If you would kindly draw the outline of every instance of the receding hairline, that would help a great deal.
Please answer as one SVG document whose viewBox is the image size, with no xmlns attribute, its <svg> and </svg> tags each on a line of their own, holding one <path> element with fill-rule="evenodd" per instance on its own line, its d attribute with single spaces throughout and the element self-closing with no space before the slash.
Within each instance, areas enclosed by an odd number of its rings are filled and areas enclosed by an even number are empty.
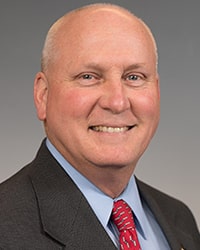
<svg viewBox="0 0 200 250">
<path fill-rule="evenodd" d="M 54 39 L 57 33 L 57 32 L 62 25 L 67 23 L 67 19 L 69 21 L 74 18 L 76 18 L 77 14 L 86 13 L 90 10 L 92 11 L 96 11 L 103 10 L 112 11 L 112 12 L 116 10 L 117 13 L 124 16 L 125 17 L 129 17 L 136 20 L 139 23 L 145 28 L 152 40 L 155 50 L 156 56 L 156 60 L 158 60 L 157 49 L 157 45 L 154 37 L 151 30 L 147 24 L 144 21 L 129 10 L 119 5 L 114 4 L 110 3 L 94 3 L 96 4 L 91 4 L 80 7 L 81 8 L 74 9 L 68 12 L 54 22 L 50 28 L 47 34 L 44 45 L 42 53 L 41 64 L 41 70 L 44 71 L 48 68 L 48 64 L 52 56 L 56 56 L 54 54 L 56 50 L 57 49 L 53 49 L 56 47 L 56 39 Z"/>
</svg>

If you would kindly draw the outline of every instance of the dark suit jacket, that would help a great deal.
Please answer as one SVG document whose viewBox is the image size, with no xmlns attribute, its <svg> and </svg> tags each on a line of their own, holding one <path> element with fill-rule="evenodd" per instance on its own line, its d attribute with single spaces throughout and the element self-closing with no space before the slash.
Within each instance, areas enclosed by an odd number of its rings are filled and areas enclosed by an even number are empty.
<svg viewBox="0 0 200 250">
<path fill-rule="evenodd" d="M 15 175 L 0 185 L 0 249 L 7 250 L 40 250 L 54 250 L 58 249 L 77 250 L 116 250 L 116 248 L 103 228 L 84 197 L 68 175 L 64 171 L 50 153 L 43 142 L 42 146 L 33 162 L 26 166 Z M 200 236 L 193 217 L 188 208 L 180 202 L 168 196 L 137 180 L 137 182 L 142 198 L 145 200 L 157 219 L 170 245 L 172 250 L 180 250 L 182 246 L 186 250 L 200 250 Z"/>
</svg>

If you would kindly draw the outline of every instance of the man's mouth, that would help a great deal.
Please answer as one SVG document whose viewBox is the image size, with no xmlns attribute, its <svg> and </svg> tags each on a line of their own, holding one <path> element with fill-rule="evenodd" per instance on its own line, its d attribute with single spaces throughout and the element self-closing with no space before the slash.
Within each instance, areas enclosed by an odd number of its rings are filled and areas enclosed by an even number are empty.
<svg viewBox="0 0 200 250">
<path fill-rule="evenodd" d="M 91 126 L 90 129 L 97 132 L 101 132 L 114 133 L 120 133 L 125 132 L 129 130 L 135 126 L 127 126 L 119 127 L 103 126 Z"/>
</svg>

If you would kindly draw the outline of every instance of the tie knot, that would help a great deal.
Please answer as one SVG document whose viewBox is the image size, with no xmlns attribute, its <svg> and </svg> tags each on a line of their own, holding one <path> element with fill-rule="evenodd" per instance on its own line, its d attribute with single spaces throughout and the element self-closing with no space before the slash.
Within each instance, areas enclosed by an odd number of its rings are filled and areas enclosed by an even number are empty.
<svg viewBox="0 0 200 250">
<path fill-rule="evenodd" d="M 117 227 L 120 232 L 126 230 L 132 229 L 135 227 L 134 224 L 133 217 L 131 209 L 126 202 L 122 200 L 117 200 L 119 201 L 114 202 L 114 204 L 112 212 L 112 219 L 114 223 Z"/>
</svg>

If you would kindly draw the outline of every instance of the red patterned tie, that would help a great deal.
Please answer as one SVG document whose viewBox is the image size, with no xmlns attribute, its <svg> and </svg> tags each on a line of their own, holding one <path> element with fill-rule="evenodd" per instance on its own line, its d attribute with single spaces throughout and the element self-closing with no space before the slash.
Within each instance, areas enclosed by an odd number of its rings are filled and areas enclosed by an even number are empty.
<svg viewBox="0 0 200 250">
<path fill-rule="evenodd" d="M 120 234 L 119 236 L 120 248 L 122 250 L 141 250 L 141 248 L 138 239 L 133 217 L 132 212 L 130 208 L 127 203 L 122 200 L 117 200 L 119 201 L 114 202 L 114 206 L 112 212 L 112 219 L 114 223 L 118 229 Z"/>
</svg>

